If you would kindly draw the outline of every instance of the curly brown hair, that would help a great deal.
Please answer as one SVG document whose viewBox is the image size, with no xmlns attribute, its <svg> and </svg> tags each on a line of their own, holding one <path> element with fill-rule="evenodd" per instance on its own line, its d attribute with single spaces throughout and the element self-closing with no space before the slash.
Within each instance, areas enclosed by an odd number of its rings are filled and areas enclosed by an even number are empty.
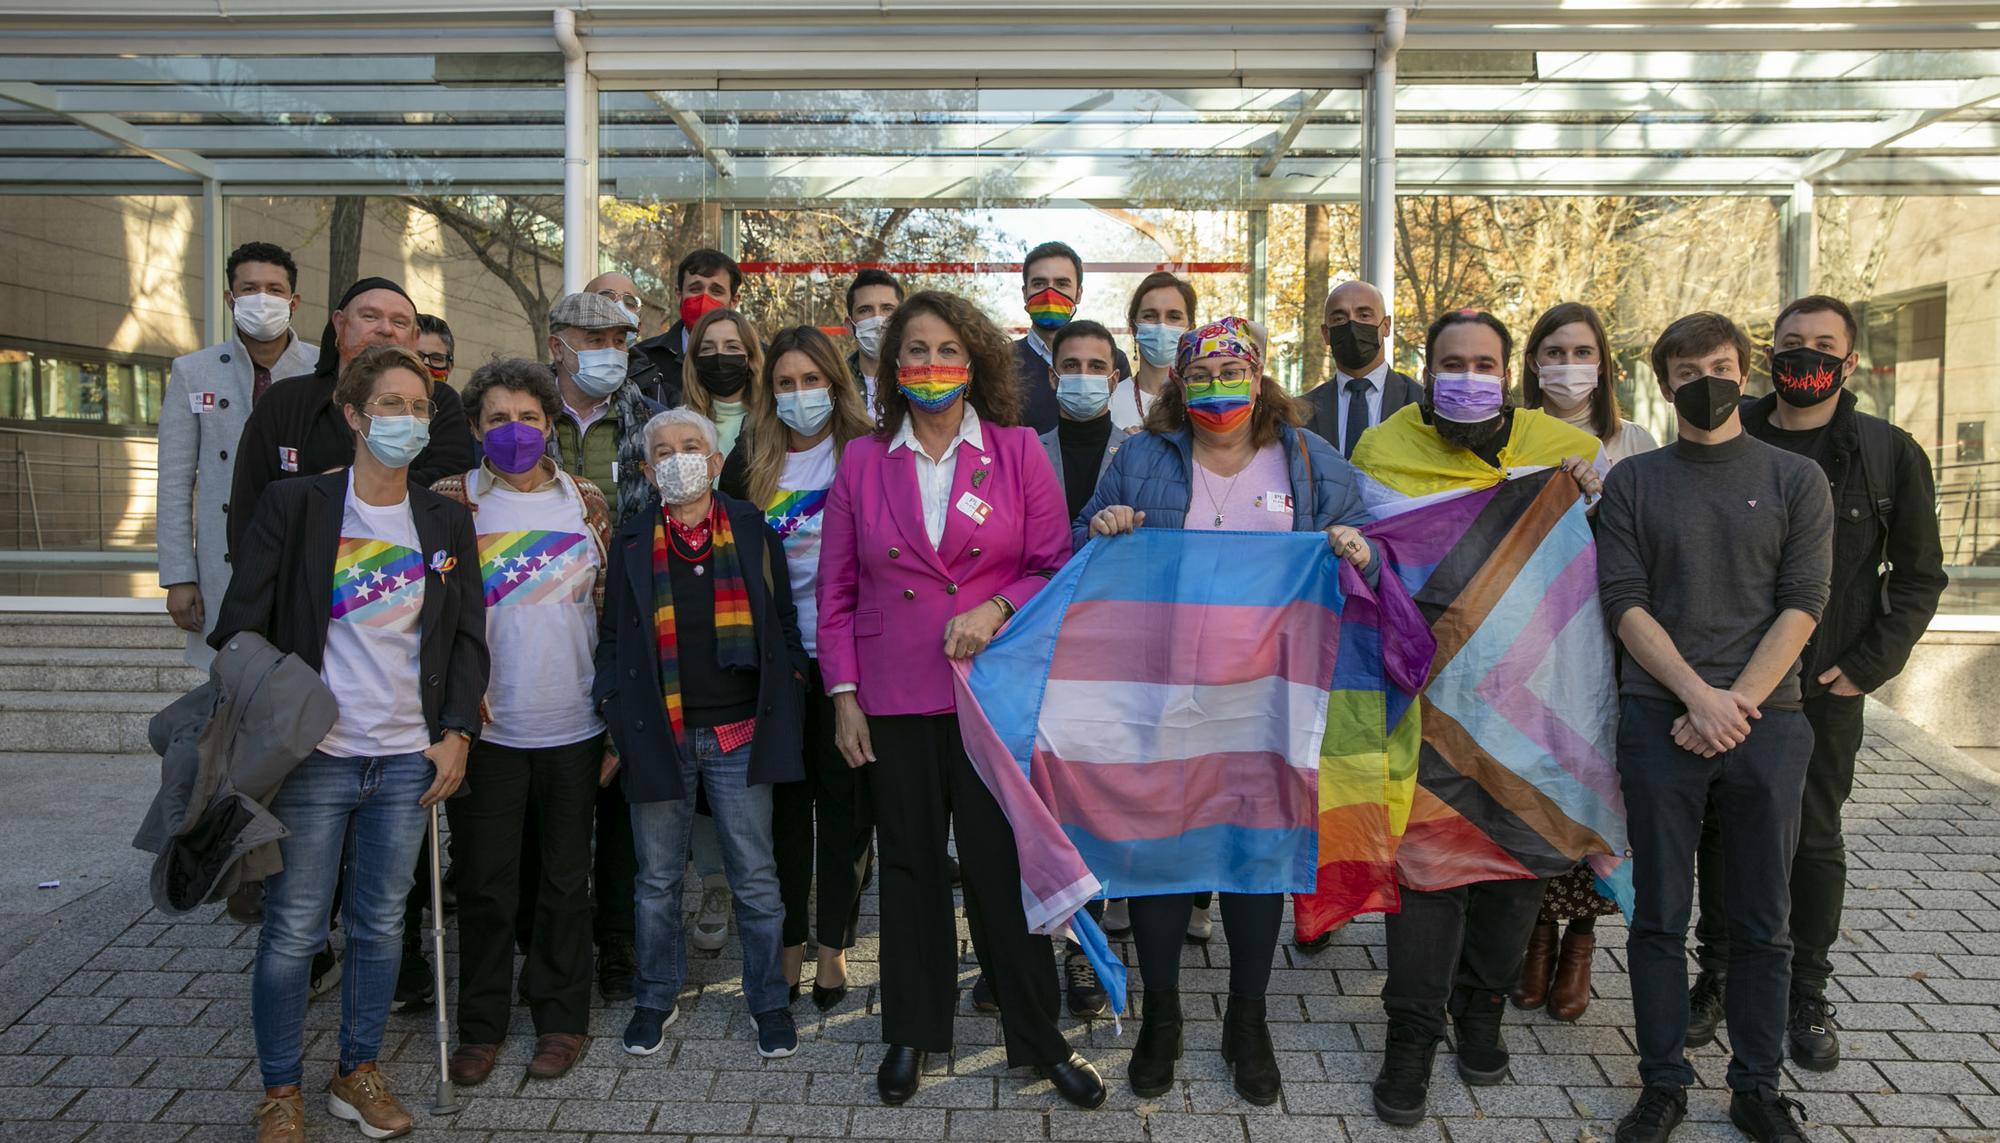
<svg viewBox="0 0 2000 1143">
<path fill-rule="evenodd" d="M 965 399 L 985 422 L 1009 427 L 1020 424 L 1022 398 L 1016 379 L 1012 342 L 974 303 L 948 292 L 928 290 L 911 295 L 893 312 L 883 334 L 876 396 L 880 410 L 876 435 L 886 441 L 894 439 L 908 415 L 909 402 L 898 386 L 898 360 L 909 320 L 927 313 L 942 320 L 962 339 L 971 365 Z"/>
<path fill-rule="evenodd" d="M 1297 402 L 1285 393 L 1277 381 L 1267 375 L 1259 377 L 1251 419 L 1251 439 L 1253 446 L 1260 448 L 1279 440 L 1281 424 L 1301 428 L 1306 422 Z M 1143 426 L 1146 431 L 1157 433 L 1177 432 L 1188 427 L 1183 387 L 1177 373 L 1170 373 L 1147 414 Z"/>
</svg>

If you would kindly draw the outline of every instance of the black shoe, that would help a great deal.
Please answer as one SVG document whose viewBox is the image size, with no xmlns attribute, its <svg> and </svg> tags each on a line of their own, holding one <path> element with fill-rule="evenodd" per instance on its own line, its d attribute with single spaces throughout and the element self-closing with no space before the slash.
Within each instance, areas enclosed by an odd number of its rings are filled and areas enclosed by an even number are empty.
<svg viewBox="0 0 2000 1143">
<path fill-rule="evenodd" d="M 1439 1038 L 1411 1025 L 1391 1020 L 1382 1066 L 1373 1085 L 1373 1101 L 1376 1114 L 1383 1122 L 1396 1126 L 1414 1126 L 1425 1117 L 1429 1082 Z"/>
<path fill-rule="evenodd" d="M 1464 992 L 1454 999 L 1452 1014 L 1458 1073 L 1467 1084 L 1482 1086 L 1499 1084 L 1508 1077 L 1510 1057 L 1503 1040 L 1501 1030 L 1506 1000 L 1504 992 Z"/>
<path fill-rule="evenodd" d="M 1296 948 L 1303 952 L 1317 952 L 1329 946 L 1333 935 L 1332 929 L 1309 939 L 1299 939 L 1295 938 L 1294 943 Z"/>
<path fill-rule="evenodd" d="M 1079 1018 L 1092 1018 L 1104 1014 L 1108 1008 L 1108 996 L 1087 957 L 1079 947 L 1071 945 L 1064 960 L 1069 1012 Z"/>
<path fill-rule="evenodd" d="M 971 1001 L 973 1010 L 984 1013 L 996 1013 L 1000 1011 L 1000 1006 L 983 971 L 976 979 L 972 990 Z"/>
<path fill-rule="evenodd" d="M 1107 1096 L 1106 1087 L 1094 1067 L 1079 1054 L 1073 1053 L 1063 1062 L 1044 1066 L 1040 1069 L 1043 1075 L 1051 1081 L 1060 1095 L 1072 1105 L 1088 1110 L 1102 1106 Z"/>
<path fill-rule="evenodd" d="M 1798 1119 L 1806 1114 L 1802 1103 L 1767 1090 L 1755 1092 L 1734 1092 L 1730 1105 L 1730 1121 L 1755 1143 L 1805 1143 L 1806 1136 Z"/>
<path fill-rule="evenodd" d="M 1832 1071 L 1840 1061 L 1839 1043 L 1833 1019 L 1837 1011 L 1822 995 L 1793 991 L 1791 998 L 1787 1032 L 1791 1059 L 1800 1066 L 1816 1072 Z"/>
<path fill-rule="evenodd" d="M 1726 977 L 1704 970 L 1698 974 L 1689 994 L 1689 1022 L 1684 1047 L 1691 1049 L 1706 1046 L 1715 1040 L 1718 1027 L 1725 1018 Z"/>
<path fill-rule="evenodd" d="M 960 862 L 956 857 L 948 857 L 949 867 L 949 881 L 954 886 L 961 885 L 962 874 Z"/>
<path fill-rule="evenodd" d="M 341 962 L 332 949 L 330 943 L 312 956 L 309 974 L 309 998 L 315 998 L 335 988 L 342 976 Z"/>
<path fill-rule="evenodd" d="M 1616 1130 L 1615 1143 L 1664 1143 L 1683 1120 L 1686 1112 L 1686 1093 L 1679 1085 L 1650 1084 L 1645 1087 L 1633 1109 L 1620 1120 Z"/>
<path fill-rule="evenodd" d="M 420 946 L 405 942 L 403 949 L 393 999 L 393 1011 L 404 1011 L 431 1003 L 435 995 L 435 984 L 430 964 L 423 954 Z"/>
<path fill-rule="evenodd" d="M 1136 1094 L 1148 1098 L 1163 1094 L 1173 1086 L 1175 1062 L 1182 1054 L 1183 1018 L 1178 990 L 1150 989 L 1144 993 L 1139 1037 L 1128 1067 L 1128 1078 Z"/>
<path fill-rule="evenodd" d="M 900 1106 L 917 1092 L 926 1054 L 914 1048 L 890 1046 L 877 1071 L 878 1092 L 882 1103 L 888 1106 Z"/>
<path fill-rule="evenodd" d="M 1225 1063 L 1233 1066 L 1233 1081 L 1236 1092 L 1245 1100 L 1257 1106 L 1268 1106 L 1276 1102 L 1281 1090 L 1281 1078 L 1266 1018 L 1266 1002 L 1264 997 L 1249 998 L 1230 994 L 1226 1005 L 1221 1053 Z"/>
<path fill-rule="evenodd" d="M 812 987 L 812 999 L 815 1007 L 821 1011 L 828 1011 L 837 1005 L 849 993 L 847 984 L 829 987 L 815 983 Z"/>
<path fill-rule="evenodd" d="M 794 1019 L 788 1007 L 753 1015 L 753 1024 L 757 1030 L 758 1052 L 761 1057 L 769 1059 L 790 1056 L 796 1052 L 799 1043 Z"/>
<path fill-rule="evenodd" d="M 646 1056 L 657 1053 L 664 1044 L 664 1030 L 678 1019 L 678 1005 L 665 1011 L 642 1006 L 635 1007 L 623 1036 L 623 1047 L 626 1052 L 633 1055 Z"/>
<path fill-rule="evenodd" d="M 609 1002 L 631 999 L 635 994 L 633 979 L 635 972 L 633 948 L 629 940 L 612 940 L 598 951 L 597 966 L 599 989 L 605 1000 Z"/>
</svg>

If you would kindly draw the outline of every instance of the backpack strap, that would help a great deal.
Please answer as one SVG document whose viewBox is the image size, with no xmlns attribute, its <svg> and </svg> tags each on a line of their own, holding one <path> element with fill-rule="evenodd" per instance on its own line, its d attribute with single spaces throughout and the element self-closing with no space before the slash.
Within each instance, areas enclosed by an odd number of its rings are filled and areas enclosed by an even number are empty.
<svg viewBox="0 0 2000 1143">
<path fill-rule="evenodd" d="M 1869 509 L 1877 523 L 1880 536 L 1878 555 L 1878 604 L 1881 614 L 1886 615 L 1891 611 L 1889 588 L 1893 568 L 1888 549 L 1891 524 L 1896 505 L 1892 483 L 1895 470 L 1896 430 L 1887 420 L 1857 413 L 1858 458 Z"/>
</svg>

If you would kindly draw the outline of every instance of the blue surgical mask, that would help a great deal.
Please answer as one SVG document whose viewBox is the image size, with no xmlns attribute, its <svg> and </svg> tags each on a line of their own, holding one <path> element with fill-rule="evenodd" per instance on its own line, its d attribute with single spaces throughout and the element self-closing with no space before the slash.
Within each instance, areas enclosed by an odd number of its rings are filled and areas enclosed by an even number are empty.
<svg viewBox="0 0 2000 1143">
<path fill-rule="evenodd" d="M 1157 367 L 1168 367 L 1174 363 L 1180 338 L 1187 332 L 1186 328 L 1156 323 L 1139 323 L 1135 326 L 1134 337 L 1143 358 L 1150 365 Z"/>
<path fill-rule="evenodd" d="M 364 441 L 371 454 L 384 465 L 390 468 L 403 468 L 411 464 L 429 443 L 429 422 L 410 415 L 395 416 L 372 416 Z"/>
<path fill-rule="evenodd" d="M 1090 420 L 1102 415 L 1108 405 L 1111 389 L 1110 377 L 1101 375 L 1077 374 L 1062 374 L 1058 376 L 1057 397 L 1064 412 L 1076 420 Z"/>
<path fill-rule="evenodd" d="M 834 400 L 830 389 L 821 388 L 776 394 L 776 409 L 779 419 L 789 428 L 805 436 L 810 436 L 820 431 L 826 424 L 833 410 Z"/>
<path fill-rule="evenodd" d="M 587 395 L 594 398 L 605 398 L 617 391 L 624 383 L 627 377 L 629 356 L 627 350 L 621 347 L 581 350 L 569 348 L 577 362 L 570 379 Z"/>
</svg>

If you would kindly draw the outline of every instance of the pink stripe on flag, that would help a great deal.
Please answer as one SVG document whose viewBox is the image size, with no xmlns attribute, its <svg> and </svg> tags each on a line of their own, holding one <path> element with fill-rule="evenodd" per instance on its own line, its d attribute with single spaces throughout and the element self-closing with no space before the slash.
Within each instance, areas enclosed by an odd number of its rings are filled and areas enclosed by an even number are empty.
<svg viewBox="0 0 2000 1143">
<path fill-rule="evenodd" d="M 1281 830 L 1314 827 L 1318 813 L 1319 778 L 1315 769 L 1290 766 L 1281 755 L 1265 753 L 1210 754 L 1188 759 L 1105 765 L 1056 757 L 1038 747 L 1034 754 L 1035 784 L 1047 790 L 1065 826 L 1080 828 L 1106 842 L 1161 839 L 1212 826 Z"/>
<path fill-rule="evenodd" d="M 1104 637 L 1057 639 L 1048 675 L 1052 685 L 1062 680 L 1188 685 L 1227 685 L 1274 676 L 1306 686 L 1330 689 L 1338 650 L 1339 617 L 1317 603 L 1302 600 L 1277 607 L 1127 600 L 1072 601 L 1064 619 L 1064 626 Z"/>
</svg>

